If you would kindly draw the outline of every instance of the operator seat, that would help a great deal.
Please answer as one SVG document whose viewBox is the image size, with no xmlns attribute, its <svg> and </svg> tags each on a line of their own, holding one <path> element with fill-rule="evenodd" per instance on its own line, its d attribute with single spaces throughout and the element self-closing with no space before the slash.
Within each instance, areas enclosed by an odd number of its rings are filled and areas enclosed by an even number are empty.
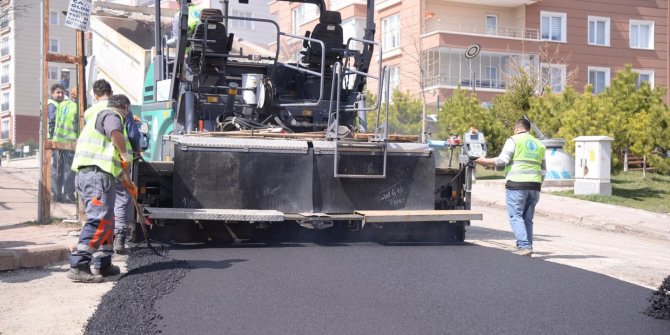
<svg viewBox="0 0 670 335">
<path fill-rule="evenodd" d="M 343 41 L 343 30 L 340 24 L 342 21 L 340 12 L 332 11 L 323 11 L 320 16 L 318 23 L 309 37 L 320 40 L 324 43 L 325 51 L 325 67 L 327 68 L 331 66 L 337 61 L 341 60 L 344 48 Z M 320 66 L 321 56 L 322 52 L 320 44 L 316 42 L 306 41 L 303 45 L 306 49 L 303 53 L 303 63 L 315 66 Z"/>
<path fill-rule="evenodd" d="M 225 27 L 222 23 L 222 12 L 218 9 L 209 8 L 201 10 L 201 21 L 196 27 L 191 37 L 189 54 L 190 64 L 194 69 L 200 65 L 203 50 L 205 50 L 206 62 L 209 65 L 216 65 L 225 64 L 227 57 L 220 56 L 229 53 L 232 47 L 233 38 L 233 34 L 228 35 Z M 207 36 L 207 43 L 205 43 L 205 32 Z"/>
</svg>

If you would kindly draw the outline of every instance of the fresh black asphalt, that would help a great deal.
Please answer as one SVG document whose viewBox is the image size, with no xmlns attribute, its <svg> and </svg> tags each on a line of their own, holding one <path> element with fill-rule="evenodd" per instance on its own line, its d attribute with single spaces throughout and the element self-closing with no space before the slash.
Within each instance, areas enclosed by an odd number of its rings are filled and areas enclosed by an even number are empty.
<svg viewBox="0 0 670 335">
<path fill-rule="evenodd" d="M 459 245 L 440 245 L 360 243 L 340 244 L 285 243 L 272 246 L 224 246 L 204 248 L 197 247 L 173 249 L 170 254 L 173 259 L 141 254 L 130 256 L 131 269 L 105 297 L 89 324 L 86 333 L 143 334 L 153 333 L 174 334 L 475 334 L 670 334 L 670 321 L 654 319 L 642 313 L 649 305 L 650 290 L 602 275 L 533 258 L 516 256 L 506 251 L 467 244 Z M 149 261 L 133 261 L 134 257 Z"/>
</svg>

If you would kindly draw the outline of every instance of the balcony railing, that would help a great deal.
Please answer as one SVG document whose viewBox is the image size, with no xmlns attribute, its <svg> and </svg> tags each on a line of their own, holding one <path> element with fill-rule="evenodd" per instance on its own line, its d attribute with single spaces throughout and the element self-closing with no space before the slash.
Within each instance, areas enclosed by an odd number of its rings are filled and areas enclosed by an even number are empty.
<svg viewBox="0 0 670 335">
<path fill-rule="evenodd" d="M 426 34 L 437 31 L 479 35 L 492 36 L 507 38 L 538 40 L 540 39 L 539 29 L 534 29 L 515 27 L 503 27 L 499 26 L 495 27 L 488 27 L 484 25 L 472 25 L 457 23 L 450 23 L 443 19 L 434 19 L 425 23 L 423 29 L 423 33 Z"/>
<path fill-rule="evenodd" d="M 436 87 L 441 86 L 456 87 L 460 86 L 465 89 L 472 87 L 472 79 L 465 79 L 458 76 L 438 75 L 426 78 L 425 87 Z M 507 84 L 504 80 L 496 79 L 476 78 L 474 81 L 476 89 L 499 89 L 504 90 Z"/>
</svg>

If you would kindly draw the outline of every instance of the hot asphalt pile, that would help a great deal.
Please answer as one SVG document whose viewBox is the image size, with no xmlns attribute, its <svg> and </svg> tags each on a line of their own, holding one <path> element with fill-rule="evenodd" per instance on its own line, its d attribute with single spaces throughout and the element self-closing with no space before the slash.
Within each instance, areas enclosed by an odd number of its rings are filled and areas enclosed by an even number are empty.
<svg viewBox="0 0 670 335">
<path fill-rule="evenodd" d="M 157 328 L 156 321 L 163 317 L 154 312 L 154 302 L 162 297 L 167 295 L 174 290 L 178 283 L 191 269 L 187 262 L 175 260 L 165 256 L 160 256 L 148 249 L 141 249 L 131 253 L 127 263 L 128 272 L 121 277 L 113 289 L 104 296 L 96 311 L 89 321 L 85 331 L 86 334 L 153 334 L 162 333 Z"/>
<path fill-rule="evenodd" d="M 664 279 L 664 280 L 658 290 L 653 293 L 649 300 L 651 304 L 645 312 L 648 315 L 658 319 L 670 320 L 670 275 Z"/>
</svg>

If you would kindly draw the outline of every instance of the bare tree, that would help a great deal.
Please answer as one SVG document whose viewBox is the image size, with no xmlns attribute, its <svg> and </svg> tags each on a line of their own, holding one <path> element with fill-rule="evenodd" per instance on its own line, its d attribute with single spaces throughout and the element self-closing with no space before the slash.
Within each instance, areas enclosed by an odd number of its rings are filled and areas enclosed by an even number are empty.
<svg viewBox="0 0 670 335">
<path fill-rule="evenodd" d="M 26 3 L 28 1 L 12 0 L 0 0 L 0 24 L 3 25 L 7 22 L 14 20 L 19 17 L 20 17 L 33 7 L 33 4 Z"/>
<path fill-rule="evenodd" d="M 427 85 L 427 60 L 424 55 L 424 51 L 421 34 L 425 21 L 422 19 L 418 28 L 414 25 L 410 26 L 406 24 L 402 25 L 403 30 L 409 31 L 409 33 L 405 35 L 409 38 L 410 43 L 407 52 L 403 52 L 403 58 L 408 59 L 410 63 L 416 65 L 415 71 L 406 71 L 403 68 L 403 77 L 407 78 L 418 85 L 420 92 L 419 92 L 422 103 L 422 131 L 421 138 L 423 143 L 426 138 L 426 109 L 427 99 L 425 89 Z M 413 20 L 401 20 L 401 22 L 413 22 Z"/>
</svg>

